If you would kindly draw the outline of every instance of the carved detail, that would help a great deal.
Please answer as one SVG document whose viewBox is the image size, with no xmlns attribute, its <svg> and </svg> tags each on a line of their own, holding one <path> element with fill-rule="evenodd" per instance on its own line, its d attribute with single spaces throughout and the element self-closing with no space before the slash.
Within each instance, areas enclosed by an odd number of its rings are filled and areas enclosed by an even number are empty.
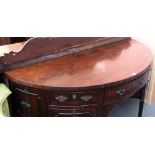
<svg viewBox="0 0 155 155">
<path fill-rule="evenodd" d="M 68 97 L 61 95 L 57 96 L 54 98 L 60 102 L 63 102 L 67 100 L 68 98 Z"/>
<path fill-rule="evenodd" d="M 82 96 L 80 99 L 86 102 L 90 101 L 92 98 L 92 96 L 88 95 L 86 96 Z"/>
<path fill-rule="evenodd" d="M 22 105 L 27 108 L 30 108 L 31 106 L 31 104 L 25 101 L 21 101 L 21 105 Z"/>
</svg>

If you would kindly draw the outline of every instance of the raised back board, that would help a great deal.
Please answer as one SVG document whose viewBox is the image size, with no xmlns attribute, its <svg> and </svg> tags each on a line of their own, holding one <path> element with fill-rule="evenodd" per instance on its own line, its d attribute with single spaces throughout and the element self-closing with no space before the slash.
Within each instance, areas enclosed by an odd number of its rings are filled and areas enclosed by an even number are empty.
<svg viewBox="0 0 155 155">
<path fill-rule="evenodd" d="M 119 41 L 126 39 L 130 39 L 127 37 L 54 37 L 49 37 L 43 38 L 39 37 L 37 38 L 32 38 L 27 41 L 20 50 L 16 51 L 11 51 L 8 53 L 3 53 L 5 54 L 0 57 L 0 72 L 2 72 L 14 69 L 28 65 L 34 64 L 40 62 L 46 61 L 52 59 L 71 54 L 84 51 L 90 49 L 105 45 Z M 3 52 L 4 51 L 0 51 L 2 54 Z"/>
</svg>

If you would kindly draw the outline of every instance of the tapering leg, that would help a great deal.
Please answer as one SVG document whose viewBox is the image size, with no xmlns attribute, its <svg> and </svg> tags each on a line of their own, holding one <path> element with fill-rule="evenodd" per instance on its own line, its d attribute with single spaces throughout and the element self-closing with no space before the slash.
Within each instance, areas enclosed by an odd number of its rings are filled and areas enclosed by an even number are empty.
<svg viewBox="0 0 155 155">
<path fill-rule="evenodd" d="M 139 108 L 138 117 L 142 117 L 143 110 L 144 104 L 145 92 L 146 86 L 145 86 L 140 90 L 139 99 L 140 99 Z"/>
</svg>

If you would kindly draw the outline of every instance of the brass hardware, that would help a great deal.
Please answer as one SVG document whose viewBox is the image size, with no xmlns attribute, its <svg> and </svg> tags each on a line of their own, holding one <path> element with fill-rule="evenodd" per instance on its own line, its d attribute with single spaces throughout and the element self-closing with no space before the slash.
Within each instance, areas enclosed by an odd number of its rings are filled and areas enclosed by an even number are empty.
<svg viewBox="0 0 155 155">
<path fill-rule="evenodd" d="M 117 91 L 116 94 L 120 96 L 123 96 L 125 94 L 126 90 L 125 89 L 121 89 Z"/>
<path fill-rule="evenodd" d="M 76 94 L 73 94 L 72 97 L 74 99 L 76 99 L 77 95 L 76 97 Z"/>
<path fill-rule="evenodd" d="M 27 102 L 23 101 L 21 101 L 21 105 L 25 106 L 26 108 L 30 108 L 31 106 L 31 104 Z"/>
<path fill-rule="evenodd" d="M 60 102 L 63 102 L 67 100 L 68 98 L 68 97 L 61 95 L 57 96 L 54 98 Z"/>
<path fill-rule="evenodd" d="M 88 95 L 86 96 L 82 96 L 80 99 L 86 102 L 90 101 L 92 98 L 92 96 Z"/>
</svg>

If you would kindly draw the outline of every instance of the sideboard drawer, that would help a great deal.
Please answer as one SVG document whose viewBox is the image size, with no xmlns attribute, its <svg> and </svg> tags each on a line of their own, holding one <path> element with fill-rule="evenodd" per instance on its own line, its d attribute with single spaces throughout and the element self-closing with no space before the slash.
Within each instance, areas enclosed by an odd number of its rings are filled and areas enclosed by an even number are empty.
<svg viewBox="0 0 155 155">
<path fill-rule="evenodd" d="M 148 72 L 145 73 L 141 76 L 135 80 L 133 81 L 131 81 L 125 84 L 115 87 L 113 87 L 105 89 L 105 94 L 104 105 L 110 104 L 113 103 L 122 101 L 126 98 L 127 98 L 132 95 L 146 84 L 148 80 Z"/>
<path fill-rule="evenodd" d="M 49 105 L 67 106 L 77 106 L 84 105 L 97 104 L 98 102 L 98 94 L 94 92 L 50 92 L 48 95 L 48 101 Z"/>
<path fill-rule="evenodd" d="M 50 107 L 49 105 L 48 110 L 48 116 L 51 117 L 89 117 L 96 116 L 97 114 L 97 105 L 92 105 L 88 106 L 82 106 L 69 108 L 67 107 L 60 108 L 62 107 L 55 107 L 57 106 L 53 107 L 52 106 Z"/>
</svg>

